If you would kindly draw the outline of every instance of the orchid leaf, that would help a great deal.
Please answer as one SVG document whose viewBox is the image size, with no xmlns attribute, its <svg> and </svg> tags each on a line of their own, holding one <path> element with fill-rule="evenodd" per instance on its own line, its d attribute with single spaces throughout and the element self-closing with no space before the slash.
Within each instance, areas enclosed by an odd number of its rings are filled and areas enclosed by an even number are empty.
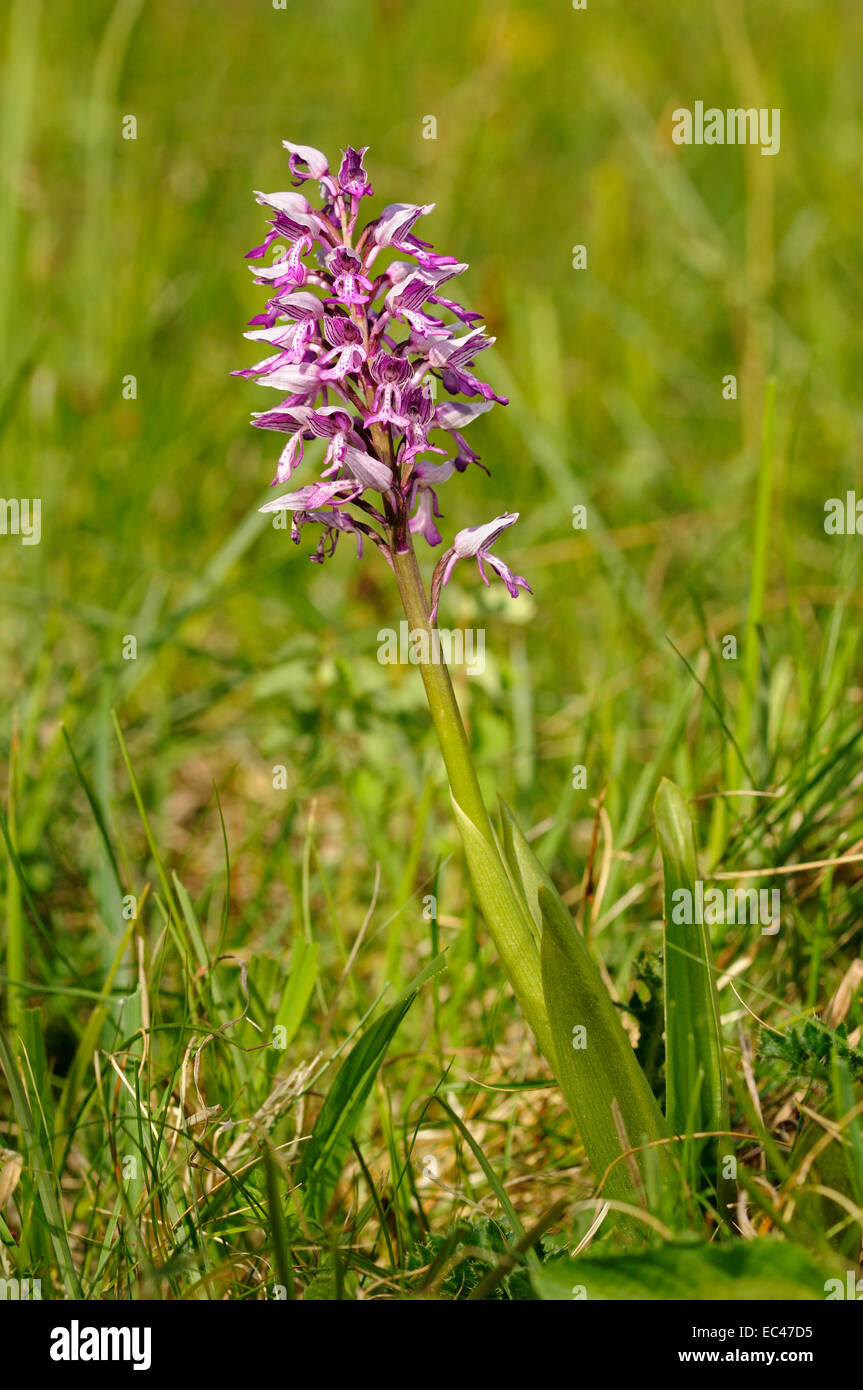
<svg viewBox="0 0 863 1390">
<path fill-rule="evenodd" d="M 521 890 L 511 879 L 507 866 L 496 842 L 489 840 L 463 811 L 453 797 L 453 805 L 477 899 L 518 1000 L 545 1056 L 553 1067 L 553 1045 L 544 1001 L 540 962 L 534 923 Z"/>
<path fill-rule="evenodd" d="M 544 886 L 549 892 L 557 895 L 557 890 L 551 878 L 531 848 L 509 807 L 500 799 L 503 852 L 512 877 L 518 885 L 535 927 L 535 937 L 539 944 L 542 931 L 542 914 L 539 903 L 539 889 Z"/>
<path fill-rule="evenodd" d="M 555 1047 L 556 1073 L 595 1176 L 606 1195 L 632 1202 L 643 1184 L 672 1179 L 672 1163 L 664 1139 L 668 1136 L 662 1114 L 633 1050 L 608 991 L 572 919 L 557 895 L 541 884 L 537 893 L 543 917 L 542 972 L 546 1003 Z M 626 1150 L 636 1151 L 626 1159 Z"/>
</svg>

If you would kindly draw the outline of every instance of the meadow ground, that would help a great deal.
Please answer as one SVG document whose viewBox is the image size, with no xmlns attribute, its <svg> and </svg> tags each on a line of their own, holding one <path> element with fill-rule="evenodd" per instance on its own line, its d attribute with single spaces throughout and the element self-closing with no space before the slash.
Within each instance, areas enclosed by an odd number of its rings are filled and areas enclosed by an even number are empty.
<svg viewBox="0 0 863 1390">
<path fill-rule="evenodd" d="M 863 816 L 861 792 L 860 536 L 825 532 L 825 502 L 861 488 L 861 6 L 657 0 L 574 9 L 568 1 L 339 0 L 279 10 L 267 0 L 122 0 L 71 7 L 12 0 L 4 20 L 0 234 L 0 490 L 4 499 L 41 499 L 40 544 L 0 535 L 3 1085 L 0 1089 L 0 1275 L 43 1279 L 43 1295 L 117 1299 L 558 1296 L 541 1267 L 585 1241 L 610 1298 L 684 1286 L 711 1298 L 726 1275 L 701 1259 L 707 1247 L 769 1244 L 774 1263 L 749 1272 L 756 1297 L 818 1260 L 816 1285 L 859 1256 L 863 1203 L 859 1078 Z M 454 674 L 486 798 L 510 803 L 597 955 L 659 1098 L 663 1100 L 661 871 L 650 805 L 664 775 L 690 797 L 706 881 L 781 890 L 781 930 L 723 924 L 712 933 L 741 1192 L 733 1232 L 721 1233 L 698 1194 L 648 1210 L 626 1236 L 608 1220 L 564 1101 L 521 1018 L 475 906 L 416 667 L 378 662 L 378 633 L 400 619 L 392 576 L 375 552 L 357 563 L 349 544 L 321 567 L 260 514 L 278 448 L 248 423 L 268 393 L 228 374 L 252 360 L 241 331 L 261 305 L 243 257 L 265 227 L 252 190 L 289 187 L 283 138 L 327 150 L 366 144 L 376 209 L 395 201 L 436 203 L 426 226 L 437 247 L 471 263 L 463 285 L 497 339 L 482 367 L 511 403 L 471 427 L 491 477 L 471 468 L 443 496 L 446 533 L 517 510 L 505 557 L 534 589 L 513 602 L 463 569 L 446 591 L 447 625 L 485 631 L 485 671 Z M 781 109 L 781 149 L 674 144 L 673 111 L 694 104 Z M 351 1048 L 384 1017 L 394 1026 L 381 1065 L 362 1070 Z M 390 1007 L 426 972 L 396 1031 Z"/>
</svg>

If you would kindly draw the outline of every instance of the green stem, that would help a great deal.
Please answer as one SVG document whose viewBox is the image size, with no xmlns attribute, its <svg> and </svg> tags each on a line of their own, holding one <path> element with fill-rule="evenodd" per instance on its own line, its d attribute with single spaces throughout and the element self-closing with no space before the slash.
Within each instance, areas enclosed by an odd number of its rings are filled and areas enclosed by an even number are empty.
<svg viewBox="0 0 863 1390">
<path fill-rule="evenodd" d="M 514 891 L 483 800 L 468 741 L 447 666 L 443 661 L 420 662 L 421 674 L 456 807 L 468 865 L 484 918 L 518 1001 L 545 1057 L 554 1066 L 553 1042 L 543 993 L 540 959 L 527 911 Z M 410 536 L 406 537 L 408 549 L 392 556 L 405 614 L 412 631 L 423 630 L 429 634 L 430 651 L 433 628 L 429 618 L 429 606 Z"/>
<path fill-rule="evenodd" d="M 441 748 L 452 793 L 459 805 L 489 842 L 493 844 L 493 833 L 476 774 L 465 729 L 461 717 L 448 668 L 445 662 L 420 662 L 420 669 L 431 713 Z M 412 546 L 408 553 L 393 555 L 395 572 L 406 617 L 412 630 L 425 630 L 431 636 L 433 629 L 429 617 L 429 608 L 415 553 Z"/>
</svg>

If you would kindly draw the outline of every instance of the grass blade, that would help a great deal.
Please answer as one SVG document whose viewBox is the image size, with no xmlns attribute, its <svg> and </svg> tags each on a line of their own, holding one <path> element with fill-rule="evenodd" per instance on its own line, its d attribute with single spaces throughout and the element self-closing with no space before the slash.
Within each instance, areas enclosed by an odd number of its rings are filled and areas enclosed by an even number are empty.
<svg viewBox="0 0 863 1390">
<path fill-rule="evenodd" d="M 372 1085 L 390 1043 L 415 997 L 412 993 L 394 1005 L 369 1027 L 350 1052 L 336 1075 L 318 1117 L 295 1178 L 304 1187 L 304 1209 L 311 1218 L 321 1221 L 334 1191 Z"/>
<path fill-rule="evenodd" d="M 677 786 L 663 778 L 654 801 L 655 820 L 663 867 L 665 935 L 664 961 L 666 1054 L 666 1114 L 671 1131 L 679 1135 L 728 1129 L 728 1105 L 717 1000 L 708 932 L 704 922 L 694 922 L 697 893 L 697 867 L 694 830 L 687 803 Z M 690 911 L 682 910 L 688 902 Z"/>
<path fill-rule="evenodd" d="M 32 1107 L 7 1038 L 0 1030 L 0 1066 L 5 1074 L 20 1132 L 20 1140 L 25 1161 L 32 1172 L 43 1220 L 48 1231 L 59 1270 L 65 1282 L 64 1292 L 66 1297 L 82 1298 L 81 1287 L 69 1244 L 67 1228 L 59 1193 L 59 1184 L 55 1185 L 51 1138 L 45 1132 L 44 1119 L 37 1101 L 37 1110 Z"/>
</svg>

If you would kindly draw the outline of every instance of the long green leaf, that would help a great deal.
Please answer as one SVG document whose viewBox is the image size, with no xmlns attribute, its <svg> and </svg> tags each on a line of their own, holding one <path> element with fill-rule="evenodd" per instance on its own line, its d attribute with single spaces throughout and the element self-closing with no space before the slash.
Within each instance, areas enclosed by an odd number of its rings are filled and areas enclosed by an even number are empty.
<svg viewBox="0 0 863 1390">
<path fill-rule="evenodd" d="M 556 893 L 541 885 L 537 894 L 543 916 L 542 971 L 546 1002 L 555 1046 L 557 1076 L 597 1180 L 602 1180 L 610 1168 L 603 1192 L 632 1202 L 636 1187 L 630 1163 L 623 1158 L 622 1127 L 629 1148 L 642 1148 L 636 1156 L 641 1182 L 658 1177 L 663 1183 L 673 1179 L 673 1167 L 666 1144 L 645 1152 L 644 1146 L 666 1138 L 667 1133 L 661 1111 L 635 1055 L 601 976 L 572 920 Z"/>
<path fill-rule="evenodd" d="M 481 909 L 491 932 L 519 1004 L 536 1036 L 540 1049 L 552 1065 L 554 1054 L 552 1037 L 543 994 L 541 968 L 534 921 L 527 906 L 524 893 L 511 878 L 505 861 L 496 844 L 492 844 L 462 810 L 453 796 L 452 802 L 463 843 L 473 886 Z"/>
<path fill-rule="evenodd" d="M 416 996 L 414 992 L 394 1005 L 369 1027 L 350 1052 L 336 1075 L 319 1114 L 296 1174 L 297 1183 L 303 1187 L 305 1212 L 314 1219 L 321 1221 L 339 1178 L 353 1137 L 378 1070 L 394 1035 Z"/>
<path fill-rule="evenodd" d="M 519 887 L 535 929 L 535 940 L 540 944 L 542 929 L 542 915 L 539 903 L 539 888 L 544 885 L 552 894 L 557 892 L 553 881 L 531 848 L 510 809 L 501 797 L 500 801 L 503 853 L 512 877 Z"/>
<path fill-rule="evenodd" d="M 617 1123 L 621 1122 L 633 1148 L 644 1136 L 654 1140 L 665 1136 L 661 1114 L 596 966 L 552 880 L 530 846 L 508 806 L 501 800 L 503 850 L 510 872 L 518 884 L 541 942 L 544 991 L 555 1048 L 553 1064 L 598 1180 L 622 1151 Z M 612 1171 L 606 1188 L 610 1195 L 634 1195 L 629 1167 L 621 1159 Z M 645 1164 L 670 1177 L 669 1156 L 660 1146 Z M 586 1026 L 588 1015 L 593 1020 L 583 1048 L 574 1047 L 573 1027 Z M 543 928 L 552 919 L 551 939 L 546 941 Z M 613 1097 L 620 1109 L 616 1120 L 610 1103 Z M 585 1016 L 577 1018 L 572 1014 L 573 1007 Z"/>
<path fill-rule="evenodd" d="M 318 943 L 297 939 L 292 949 L 289 977 L 282 994 L 275 1019 L 276 1024 L 285 1030 L 278 1043 L 283 1051 L 289 1047 L 301 1024 L 318 976 Z"/>
<path fill-rule="evenodd" d="M 699 898 L 694 830 L 686 801 L 678 788 L 664 778 L 654 800 L 655 822 L 663 866 L 665 935 L 664 963 L 666 1043 L 667 1117 L 674 1134 L 728 1128 L 728 1104 L 724 1073 L 718 1007 L 708 934 L 704 922 L 682 920 L 687 916 L 694 919 Z"/>
</svg>

